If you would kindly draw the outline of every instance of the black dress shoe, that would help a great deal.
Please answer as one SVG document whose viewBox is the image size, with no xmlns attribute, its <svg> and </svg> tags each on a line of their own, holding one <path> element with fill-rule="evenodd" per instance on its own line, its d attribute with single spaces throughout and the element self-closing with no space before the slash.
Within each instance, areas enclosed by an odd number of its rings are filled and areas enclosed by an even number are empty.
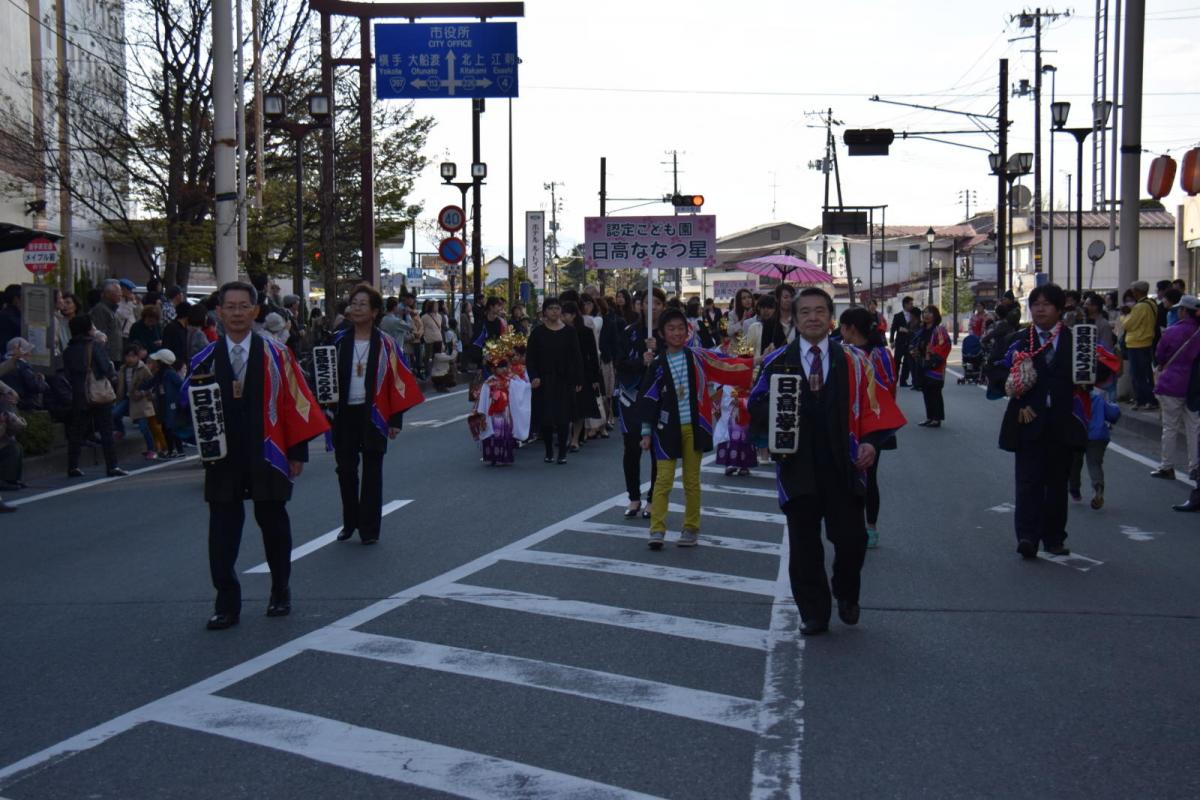
<svg viewBox="0 0 1200 800">
<path fill-rule="evenodd" d="M 550 464 L 554 463 L 555 460 L 553 456 L 547 456 L 543 459 L 545 463 Z"/>
<path fill-rule="evenodd" d="M 343 527 L 336 537 L 336 541 L 343 542 L 341 541 L 346 541 L 352 537 L 356 529 L 352 527 Z"/>
<path fill-rule="evenodd" d="M 1061 544 L 1053 546 L 1044 546 L 1044 551 L 1055 556 L 1065 556 L 1070 555 L 1070 550 L 1064 545 Z"/>
<path fill-rule="evenodd" d="M 273 593 L 270 599 L 266 614 L 269 617 L 279 617 L 289 615 L 291 611 L 290 590 L 277 595 Z"/>
<path fill-rule="evenodd" d="M 362 538 L 361 543 L 364 545 L 374 545 L 379 543 L 379 536 L 372 537 L 366 537 Z"/>
<path fill-rule="evenodd" d="M 1184 503 L 1172 506 L 1172 509 L 1179 512 L 1200 512 L 1200 502 L 1191 500 Z"/>
<path fill-rule="evenodd" d="M 803 636 L 812 636 L 826 633 L 829 629 L 828 622 L 810 622 L 801 624 L 800 631 Z"/>
<path fill-rule="evenodd" d="M 567 463 L 567 460 L 565 456 L 559 456 L 556 462 L 558 465 L 562 465 Z"/>
<path fill-rule="evenodd" d="M 16 491 L 17 490 L 28 488 L 28 485 L 22 481 L 19 480 L 15 481 L 5 481 L 4 488 Z"/>
<path fill-rule="evenodd" d="M 1017 551 L 1024 559 L 1037 559 L 1037 544 L 1031 540 L 1023 539 L 1018 542 Z"/>
<path fill-rule="evenodd" d="M 623 512 L 624 518 L 629 519 L 634 518 L 638 516 L 640 512 L 642 507 L 639 502 L 639 505 L 632 509 L 627 509 Z"/>
<path fill-rule="evenodd" d="M 839 617 L 844 624 L 852 626 L 857 624 L 859 620 L 861 610 L 859 604 L 839 600 L 837 604 Z"/>
<path fill-rule="evenodd" d="M 1171 480 L 1175 480 L 1175 470 L 1172 468 L 1161 468 L 1155 470 L 1150 473 L 1151 477 Z"/>
<path fill-rule="evenodd" d="M 207 621 L 206 626 L 207 630 L 223 630 L 237 625 L 240 617 L 236 614 L 214 613 Z"/>
<path fill-rule="evenodd" d="M 130 473 L 123 469 L 118 467 L 114 467 L 114 468 L 107 470 L 107 477 L 121 477 L 128 476 Z"/>
<path fill-rule="evenodd" d="M 67 476 L 70 478 L 75 478 L 84 477 L 84 474 L 82 470 L 78 468 L 72 468 L 68 470 Z"/>
</svg>

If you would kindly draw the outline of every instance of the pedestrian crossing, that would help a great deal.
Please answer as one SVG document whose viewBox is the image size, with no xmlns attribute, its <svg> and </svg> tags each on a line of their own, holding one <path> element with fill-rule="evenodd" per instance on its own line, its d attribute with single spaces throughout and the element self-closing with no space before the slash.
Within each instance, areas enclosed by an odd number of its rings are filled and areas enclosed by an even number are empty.
<svg viewBox="0 0 1200 800">
<path fill-rule="evenodd" d="M 217 675 L 0 770 L 0 791 L 16 785 L 27 769 L 52 770 L 62 757 L 85 758 L 88 750 L 145 725 L 158 724 L 309 760 L 445 795 L 472 798 L 641 798 L 646 797 L 799 798 L 802 732 L 801 665 L 803 646 L 787 580 L 785 520 L 774 503 L 773 475 L 754 474 L 705 484 L 699 548 L 675 548 L 682 503 L 670 503 L 668 548 L 650 552 L 645 521 L 623 519 L 624 498 L 612 498 Z M 322 681 L 345 669 L 347 679 L 336 683 L 346 702 L 330 707 L 294 694 L 299 675 L 320 675 L 304 692 L 323 696 Z M 381 695 L 350 675 L 376 674 L 387 670 L 389 691 Z M 651 748 L 649 767 L 638 755 L 644 737 Z M 668 757 L 692 752 L 695 760 Z"/>
</svg>

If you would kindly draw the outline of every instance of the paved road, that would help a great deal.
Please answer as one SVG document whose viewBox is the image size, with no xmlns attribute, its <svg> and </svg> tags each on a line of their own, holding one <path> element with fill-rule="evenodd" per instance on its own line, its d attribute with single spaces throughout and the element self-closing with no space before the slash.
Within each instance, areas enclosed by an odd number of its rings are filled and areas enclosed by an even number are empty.
<svg viewBox="0 0 1200 800">
<path fill-rule="evenodd" d="M 899 451 L 884 454 L 882 546 L 867 558 L 861 625 L 802 642 L 782 571 L 786 539 L 769 472 L 733 479 L 707 467 L 702 547 L 647 551 L 644 521 L 622 519 L 618 442 L 595 443 L 564 467 L 542 464 L 539 449 L 519 452 L 517 467 L 500 471 L 480 466 L 464 427 L 464 396 L 440 397 L 414 412 L 386 460 L 384 542 L 376 549 L 328 542 L 340 519 L 331 457 L 315 452 L 290 505 L 297 544 L 292 617 L 267 620 L 261 544 L 251 528 L 241 551 L 246 606 L 240 627 L 219 634 L 202 630 L 210 606 L 199 466 L 188 461 L 59 494 L 56 480 L 36 488 L 0 534 L 1 651 L 0 796 L 7 798 L 319 798 L 800 797 L 1182 798 L 1200 796 L 1200 735 L 1196 729 L 1200 602 L 1194 590 L 1200 535 L 1194 518 L 1169 511 L 1188 487 L 1150 479 L 1137 453 L 1153 446 L 1130 438 L 1108 456 L 1109 503 L 1101 513 L 1073 506 L 1069 543 L 1079 557 L 1023 563 L 1012 550 L 1011 459 L 994 448 L 1000 408 L 974 387 L 947 387 L 948 427 L 905 430 Z M 918 421 L 920 397 L 904 390 L 901 404 Z"/>
</svg>

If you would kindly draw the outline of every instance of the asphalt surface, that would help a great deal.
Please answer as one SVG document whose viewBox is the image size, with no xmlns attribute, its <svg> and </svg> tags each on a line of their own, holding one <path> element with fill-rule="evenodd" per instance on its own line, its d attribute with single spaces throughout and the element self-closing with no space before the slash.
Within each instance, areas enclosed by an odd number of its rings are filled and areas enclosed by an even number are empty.
<svg viewBox="0 0 1200 800">
<path fill-rule="evenodd" d="M 542 464 L 540 444 L 518 452 L 515 468 L 486 468 L 467 434 L 465 394 L 437 398 L 411 413 L 385 461 L 385 502 L 412 501 L 385 516 L 380 546 L 329 543 L 295 559 L 291 617 L 266 619 L 268 575 L 244 573 L 242 624 L 222 633 L 202 629 L 211 605 L 200 467 L 193 459 L 95 485 L 48 477 L 6 500 L 22 502 L 19 513 L 0 518 L 0 798 L 44 798 L 609 797 L 1188 798 L 1200 796 L 1200 695 L 1194 673 L 1200 656 L 1200 602 L 1194 589 L 1200 546 L 1200 517 L 1171 512 L 1189 487 L 1147 477 L 1155 443 L 1119 432 L 1106 460 L 1108 501 L 1102 512 L 1072 504 L 1068 560 L 1021 561 L 1012 530 L 1012 459 L 994 446 L 1002 404 L 987 402 L 978 387 L 949 385 L 946 428 L 907 428 L 882 464 L 881 547 L 867 556 L 861 625 L 802 642 L 780 565 L 784 534 L 769 475 L 732 479 L 706 470 L 701 547 L 650 552 L 644 544 L 645 521 L 623 519 L 619 440 L 591 443 L 565 466 Z M 297 548 L 340 527 L 333 459 L 315 447 L 289 508 Z M 257 529 L 248 521 L 238 567 L 243 573 L 264 561 Z M 920 395 L 902 389 L 900 400 L 912 424 L 922 419 Z"/>
</svg>

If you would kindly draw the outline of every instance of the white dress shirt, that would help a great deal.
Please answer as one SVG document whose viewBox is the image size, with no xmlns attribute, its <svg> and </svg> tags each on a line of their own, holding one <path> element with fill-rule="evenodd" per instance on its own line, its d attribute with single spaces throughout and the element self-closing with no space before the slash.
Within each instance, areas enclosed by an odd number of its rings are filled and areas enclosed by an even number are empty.
<svg viewBox="0 0 1200 800">
<path fill-rule="evenodd" d="M 234 361 L 234 347 L 240 345 L 242 349 L 242 356 L 243 368 L 240 374 L 235 374 L 233 379 L 244 382 L 245 378 L 245 374 L 249 364 L 252 339 L 252 333 L 248 332 L 242 341 L 234 341 L 230 335 L 226 334 L 225 339 L 231 366 Z"/>
<path fill-rule="evenodd" d="M 827 382 L 830 364 L 829 357 L 829 347 L 830 341 L 828 335 L 815 345 L 820 351 L 821 358 L 822 378 L 823 383 Z M 812 359 L 811 347 L 815 346 L 806 339 L 800 338 L 801 359 L 805 376 L 808 377 Z"/>
<path fill-rule="evenodd" d="M 363 341 L 354 340 L 353 345 L 353 355 L 350 373 L 350 380 L 347 398 L 347 405 L 360 405 L 366 403 L 366 371 L 368 366 L 370 339 Z M 357 366 L 360 362 L 363 366 L 363 374 L 359 376 Z"/>
</svg>

